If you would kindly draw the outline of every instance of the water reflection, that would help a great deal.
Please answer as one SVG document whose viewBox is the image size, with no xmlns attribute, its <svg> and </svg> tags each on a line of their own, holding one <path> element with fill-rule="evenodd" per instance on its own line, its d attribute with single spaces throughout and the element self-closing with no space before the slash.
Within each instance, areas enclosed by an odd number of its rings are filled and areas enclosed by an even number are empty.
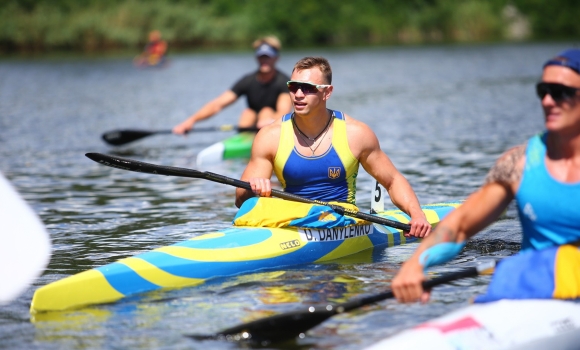
<svg viewBox="0 0 580 350">
<path fill-rule="evenodd" d="M 160 348 L 175 349 L 206 348 L 227 349 L 236 347 L 228 343 L 197 343 L 183 335 L 190 333 L 209 333 L 267 315 L 290 311 L 310 303 L 342 302 L 363 294 L 373 294 L 385 290 L 402 262 L 412 254 L 416 244 L 363 253 L 338 262 L 215 280 L 196 287 L 144 294 L 113 304 L 53 314 L 35 315 L 31 322 L 28 307 L 35 289 L 52 281 L 123 258 L 229 226 L 235 213 L 233 187 L 202 180 L 133 173 L 101 166 L 83 156 L 88 152 L 108 153 L 162 165 L 195 168 L 195 157 L 200 150 L 232 133 L 193 133 L 186 138 L 160 134 L 117 148 L 106 146 L 99 137 L 105 131 L 122 128 L 167 129 L 222 91 L 240 71 L 253 69 L 255 61 L 246 55 L 210 54 L 172 56 L 172 65 L 163 70 L 143 71 L 132 69 L 130 59 L 0 61 L 0 168 L 40 215 L 50 232 L 55 252 L 45 274 L 15 302 L 0 309 L 0 348 Z M 544 60 L 568 45 L 541 45 L 390 48 L 327 51 L 315 49 L 285 53 L 279 66 L 288 73 L 296 60 L 306 55 L 325 54 L 333 65 L 335 90 L 329 105 L 369 124 L 378 135 L 382 147 L 413 185 L 422 204 L 462 199 L 479 186 L 498 155 L 542 129 L 542 115 L 533 88 Z M 309 333 L 309 337 L 286 344 L 286 348 L 358 349 L 387 335 L 468 303 L 471 297 L 483 291 L 490 277 L 477 277 L 437 288 L 429 305 L 401 305 L 391 300 L 330 319 Z M 515 207 L 510 206 L 503 218 L 476 236 L 457 260 L 431 270 L 432 275 L 453 271 L 486 258 L 512 255 L 519 247 L 520 232 Z M 369 208 L 374 181 L 361 169 L 356 200 L 361 208 Z M 244 169 L 245 161 L 229 161 L 202 169 L 237 178 Z M 244 105 L 239 102 L 206 125 L 234 124 Z"/>
</svg>

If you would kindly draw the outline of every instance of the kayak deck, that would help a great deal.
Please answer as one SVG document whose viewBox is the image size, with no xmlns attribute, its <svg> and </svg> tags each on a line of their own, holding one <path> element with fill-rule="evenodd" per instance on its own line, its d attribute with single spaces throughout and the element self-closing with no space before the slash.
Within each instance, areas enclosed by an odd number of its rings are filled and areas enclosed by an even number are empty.
<svg viewBox="0 0 580 350">
<path fill-rule="evenodd" d="M 415 238 L 406 238 L 400 230 L 376 224 L 324 229 L 234 227 L 206 234 L 168 246 L 163 247 L 74 275 L 41 287 L 34 294 L 30 309 L 32 313 L 83 307 L 89 305 L 113 302 L 130 295 L 166 288 L 176 288 L 198 285 L 211 278 L 231 276 L 260 271 L 277 269 L 300 264 L 316 263 L 333 260 L 375 247 L 386 246 L 390 247 L 415 241 Z M 431 224 L 435 224 L 461 203 L 459 201 L 421 206 Z M 410 218 L 399 210 L 388 210 L 375 215 L 407 223 Z"/>
</svg>

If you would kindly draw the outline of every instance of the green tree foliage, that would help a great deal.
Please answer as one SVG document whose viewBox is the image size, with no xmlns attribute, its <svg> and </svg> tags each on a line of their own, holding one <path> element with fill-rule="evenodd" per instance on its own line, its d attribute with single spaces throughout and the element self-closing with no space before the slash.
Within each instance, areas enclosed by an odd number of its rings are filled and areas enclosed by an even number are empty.
<svg viewBox="0 0 580 350">
<path fill-rule="evenodd" d="M 537 39 L 577 39 L 580 35 L 580 3 L 576 0 L 553 0 L 549 1 L 541 0 L 514 0 L 513 2 L 521 11 L 525 15 L 529 17 L 534 35 Z"/>
<path fill-rule="evenodd" d="M 247 47 L 258 36 L 272 34 L 279 36 L 286 47 L 404 44 L 448 42 L 474 42 L 506 40 L 510 19 L 502 14 L 508 5 L 514 5 L 530 24 L 533 37 L 544 39 L 577 37 L 580 33 L 580 10 L 573 0 L 455 0 L 360 0 L 354 1 L 310 0 L 5 0 L 0 0 L 0 51 L 52 50 L 57 49 L 94 51 L 115 48 L 137 48 L 145 44 L 148 31 L 159 29 L 171 48 L 232 47 Z"/>
</svg>

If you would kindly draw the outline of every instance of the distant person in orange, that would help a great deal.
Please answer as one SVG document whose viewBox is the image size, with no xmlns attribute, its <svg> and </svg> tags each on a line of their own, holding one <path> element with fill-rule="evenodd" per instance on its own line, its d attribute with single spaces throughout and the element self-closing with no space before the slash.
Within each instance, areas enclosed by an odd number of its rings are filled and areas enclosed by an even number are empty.
<svg viewBox="0 0 580 350">
<path fill-rule="evenodd" d="M 165 63 L 165 56 L 167 49 L 167 43 L 161 38 L 161 34 L 158 30 L 154 30 L 149 33 L 149 40 L 145 48 L 143 53 L 137 57 L 134 61 L 136 66 L 157 66 Z"/>
<path fill-rule="evenodd" d="M 275 65 L 278 60 L 281 43 L 275 36 L 267 36 L 254 41 L 253 46 L 258 65 L 258 69 L 243 76 L 230 88 L 214 99 L 208 102 L 200 109 L 185 120 L 173 128 L 174 134 L 185 134 L 192 129 L 197 122 L 211 117 L 218 113 L 224 108 L 232 104 L 240 97 L 245 95 L 247 100 L 247 108 L 242 112 L 237 127 L 244 128 L 261 127 L 271 123 L 292 110 L 292 104 L 286 83 L 289 79 L 288 75 L 278 70 Z"/>
</svg>

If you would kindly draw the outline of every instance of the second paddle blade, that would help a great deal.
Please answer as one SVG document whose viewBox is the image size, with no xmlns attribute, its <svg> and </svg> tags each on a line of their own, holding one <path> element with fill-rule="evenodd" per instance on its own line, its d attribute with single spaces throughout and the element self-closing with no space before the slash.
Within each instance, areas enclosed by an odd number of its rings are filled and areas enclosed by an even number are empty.
<svg viewBox="0 0 580 350">
<path fill-rule="evenodd" d="M 188 335 L 188 337 L 198 340 L 222 340 L 236 342 L 244 341 L 261 344 L 279 342 L 295 338 L 320 324 L 337 313 L 334 309 L 330 311 L 320 308 L 320 310 L 312 311 L 299 311 L 281 314 L 243 324 L 223 330 L 216 334 L 212 335 Z"/>
<path fill-rule="evenodd" d="M 168 133 L 172 131 L 158 131 L 136 130 L 114 130 L 104 133 L 101 138 L 107 143 L 111 145 L 117 146 L 129 143 L 148 136 L 155 134 L 164 133 Z"/>
</svg>

